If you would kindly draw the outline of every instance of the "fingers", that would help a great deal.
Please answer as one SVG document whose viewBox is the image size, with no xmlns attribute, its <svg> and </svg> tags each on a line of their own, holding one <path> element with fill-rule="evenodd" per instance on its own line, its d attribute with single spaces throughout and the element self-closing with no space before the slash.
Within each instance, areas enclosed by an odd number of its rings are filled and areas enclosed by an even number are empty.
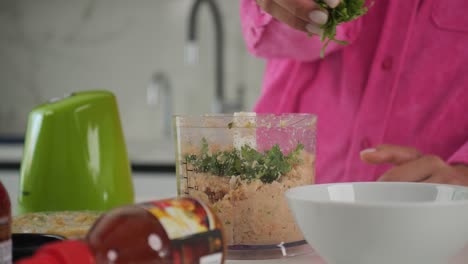
<svg viewBox="0 0 468 264">
<path fill-rule="evenodd" d="M 415 160 L 406 163 L 399 166 L 396 166 L 389 170 L 380 177 L 378 181 L 387 181 L 410 182 L 422 182 L 430 180 L 433 176 L 441 175 L 437 172 L 444 172 L 448 166 L 445 162 L 436 156 L 428 155 Z M 433 180 L 437 180 L 437 178 Z"/>
<path fill-rule="evenodd" d="M 303 20 L 321 25 L 325 24 L 328 19 L 328 14 L 325 10 L 321 10 L 320 6 L 316 2 L 312 0 L 274 0 L 278 5 L 282 7 L 290 13 Z"/>
<path fill-rule="evenodd" d="M 312 0 L 257 0 L 257 2 L 262 9 L 280 21 L 295 29 L 313 34 L 320 35 L 324 34 L 321 28 L 321 25 L 326 23 L 328 19 L 328 15 L 326 10 L 321 10 L 319 6 Z"/>
<path fill-rule="evenodd" d="M 301 31 L 308 32 L 313 34 L 317 34 L 321 33 L 318 27 L 316 30 L 312 29 L 316 32 L 309 32 L 310 29 L 307 29 L 307 24 L 308 26 L 309 22 L 305 20 L 298 17 L 281 6 L 274 1 L 270 1 L 270 4 L 269 4 L 263 8 L 265 11 L 274 17 L 278 20 L 288 25 L 293 28 Z"/>
<path fill-rule="evenodd" d="M 445 184 L 449 184 L 444 177 L 439 176 L 441 175 L 437 175 L 435 176 L 431 176 L 426 179 L 427 180 L 420 181 L 423 183 L 430 183 Z"/>
<path fill-rule="evenodd" d="M 380 145 L 375 148 L 363 150 L 360 154 L 362 160 L 368 163 L 375 164 L 392 163 L 390 164 L 398 165 L 415 160 L 421 157 L 422 155 L 418 150 L 414 148 L 392 145 Z"/>
<path fill-rule="evenodd" d="M 436 171 L 427 179 L 421 182 L 428 183 L 448 184 L 457 185 L 466 185 L 467 179 L 467 174 L 465 174 L 460 171 L 455 167 L 450 166 L 446 166 Z"/>
<path fill-rule="evenodd" d="M 368 149 L 361 152 L 361 159 L 366 162 L 373 164 L 389 163 L 395 165 L 394 167 L 383 174 L 377 181 L 418 182 L 458 185 L 468 186 L 468 165 L 464 164 L 459 164 L 451 166 L 439 157 L 434 155 L 423 155 L 418 150 L 413 148 L 393 145 L 380 145 L 373 149 Z"/>
<path fill-rule="evenodd" d="M 332 8 L 333 8 L 337 7 L 340 2 L 340 0 L 324 0 L 325 3 Z"/>
</svg>

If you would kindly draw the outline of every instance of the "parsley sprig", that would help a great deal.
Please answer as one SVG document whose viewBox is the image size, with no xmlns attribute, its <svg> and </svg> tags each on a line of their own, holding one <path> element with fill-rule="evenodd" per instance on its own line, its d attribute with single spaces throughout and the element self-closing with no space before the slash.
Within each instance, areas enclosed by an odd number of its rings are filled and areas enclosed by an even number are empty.
<svg viewBox="0 0 468 264">
<path fill-rule="evenodd" d="M 274 145 L 271 149 L 261 153 L 247 145 L 242 146 L 240 150 L 236 149 L 211 153 L 210 154 L 207 140 L 203 137 L 201 147 L 201 153 L 197 155 L 195 154 L 189 154 L 185 156 L 185 160 L 192 166 L 194 171 L 198 173 L 208 173 L 219 176 L 238 176 L 243 180 L 253 180 L 258 179 L 265 183 L 271 183 L 291 171 L 294 166 L 303 163 L 299 153 L 305 148 L 302 144 L 298 144 L 295 149 L 285 156 L 278 145 Z"/>
<path fill-rule="evenodd" d="M 320 7 L 328 12 L 329 18 L 326 24 L 321 27 L 324 31 L 321 41 L 325 43 L 321 50 L 320 56 L 323 58 L 327 47 L 331 41 L 344 45 L 349 44 L 345 41 L 335 39 L 337 26 L 343 23 L 351 21 L 367 13 L 368 8 L 365 4 L 365 0 L 341 0 L 340 4 L 336 8 L 331 8 L 322 0 L 314 0 Z"/>
</svg>

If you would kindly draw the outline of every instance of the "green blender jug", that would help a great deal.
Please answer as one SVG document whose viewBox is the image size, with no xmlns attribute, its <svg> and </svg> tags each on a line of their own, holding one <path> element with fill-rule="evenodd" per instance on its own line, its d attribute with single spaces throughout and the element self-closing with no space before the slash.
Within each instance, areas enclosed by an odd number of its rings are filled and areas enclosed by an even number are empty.
<svg viewBox="0 0 468 264">
<path fill-rule="evenodd" d="M 33 109 L 29 117 L 20 176 L 20 186 L 18 206 L 18 213 L 24 213 L 44 211 L 85 210 L 93 210 L 102 211 L 134 202 L 134 192 L 129 161 L 126 148 L 116 100 L 113 94 L 107 91 L 86 91 L 71 94 L 62 98 L 54 99 Z"/>
</svg>

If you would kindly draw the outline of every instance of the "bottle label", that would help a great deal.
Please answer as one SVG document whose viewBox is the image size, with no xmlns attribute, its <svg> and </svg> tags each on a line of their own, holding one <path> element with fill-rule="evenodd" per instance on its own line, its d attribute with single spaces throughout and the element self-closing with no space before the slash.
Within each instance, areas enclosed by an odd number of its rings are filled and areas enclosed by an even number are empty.
<svg viewBox="0 0 468 264">
<path fill-rule="evenodd" d="M 223 263 L 224 246 L 223 241 L 223 235 L 219 224 L 209 208 L 197 200 L 192 198 L 184 197 L 185 198 L 171 199 L 140 204 L 140 205 L 157 218 L 161 224 L 170 240 L 171 246 L 172 263 L 177 264 L 195 263 L 204 264 L 218 264 Z"/>
<path fill-rule="evenodd" d="M 222 261 L 223 257 L 221 253 L 215 253 L 217 254 L 213 254 L 201 257 L 199 263 L 202 264 L 218 264 L 222 263 Z"/>
<path fill-rule="evenodd" d="M 182 238 L 216 229 L 214 218 L 210 211 L 203 205 L 195 199 L 187 198 L 182 198 L 178 199 L 171 199 L 152 202 L 142 204 L 142 206 L 157 218 L 164 228 L 170 240 Z"/>
<path fill-rule="evenodd" d="M 8 241 L 0 242 L 0 264 L 11 264 L 12 262 L 12 244 L 11 240 L 6 240 Z"/>
</svg>

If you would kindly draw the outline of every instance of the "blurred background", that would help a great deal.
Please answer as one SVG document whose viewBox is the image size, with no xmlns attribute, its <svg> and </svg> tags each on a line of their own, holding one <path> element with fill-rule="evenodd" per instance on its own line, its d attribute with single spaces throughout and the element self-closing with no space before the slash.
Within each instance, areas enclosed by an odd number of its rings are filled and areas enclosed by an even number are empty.
<svg viewBox="0 0 468 264">
<path fill-rule="evenodd" d="M 175 113 L 200 114 L 215 111 L 229 112 L 250 110 L 259 94 L 264 62 L 248 54 L 243 41 L 240 25 L 238 0 L 215 0 L 216 7 L 202 4 L 190 23 L 190 15 L 196 0 L 0 0 L 0 161 L 20 162 L 22 143 L 27 124 L 27 115 L 34 107 L 55 97 L 59 97 L 75 91 L 99 89 L 109 90 L 116 94 L 130 158 L 134 164 L 147 165 L 172 165 L 174 160 L 169 116 Z M 198 49 L 188 43 L 189 36 L 196 37 Z M 198 20 L 197 27 L 190 29 L 193 19 Z M 224 92 L 222 100 L 215 96 Z"/>
</svg>

